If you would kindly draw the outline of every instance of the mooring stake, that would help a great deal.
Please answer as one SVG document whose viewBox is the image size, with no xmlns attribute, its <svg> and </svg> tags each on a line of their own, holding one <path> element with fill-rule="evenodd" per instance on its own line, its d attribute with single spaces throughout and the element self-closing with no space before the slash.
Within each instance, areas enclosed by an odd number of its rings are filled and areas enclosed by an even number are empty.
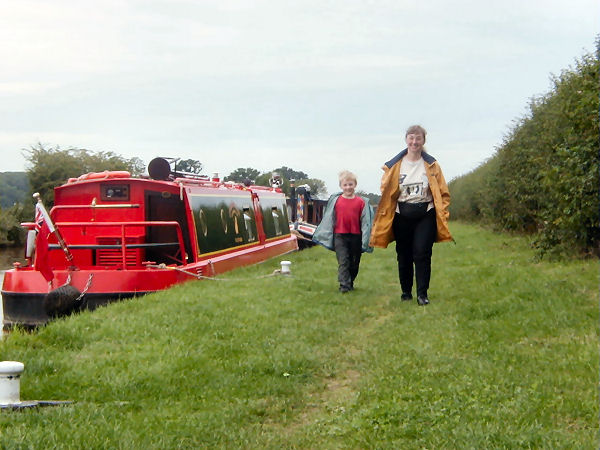
<svg viewBox="0 0 600 450">
<path fill-rule="evenodd" d="M 71 401 L 20 401 L 20 377 L 24 370 L 24 364 L 16 361 L 0 361 L 0 409 L 18 409 L 42 406 L 55 406 L 67 404 L 71 404 Z"/>
<path fill-rule="evenodd" d="M 281 261 L 281 274 L 287 275 L 291 273 L 290 266 L 291 266 L 291 262 L 289 261 Z"/>
</svg>

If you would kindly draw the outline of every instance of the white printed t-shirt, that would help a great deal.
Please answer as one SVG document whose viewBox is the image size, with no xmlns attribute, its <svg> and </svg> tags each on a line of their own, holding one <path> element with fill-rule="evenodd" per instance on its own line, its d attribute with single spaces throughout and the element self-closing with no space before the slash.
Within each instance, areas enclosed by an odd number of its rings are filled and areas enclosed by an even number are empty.
<svg viewBox="0 0 600 450">
<path fill-rule="evenodd" d="M 422 203 L 429 202 L 428 211 L 433 207 L 433 198 L 430 190 L 423 157 L 416 161 L 409 161 L 403 157 L 401 164 L 399 181 L 400 195 L 397 202 Z M 397 207 L 395 212 L 400 212 Z"/>
</svg>

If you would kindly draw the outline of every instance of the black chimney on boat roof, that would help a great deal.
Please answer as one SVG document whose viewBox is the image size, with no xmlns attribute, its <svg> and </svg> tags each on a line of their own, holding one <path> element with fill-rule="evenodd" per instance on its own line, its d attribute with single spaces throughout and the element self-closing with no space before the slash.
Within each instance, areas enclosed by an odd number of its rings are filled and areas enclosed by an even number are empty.
<svg viewBox="0 0 600 450">
<path fill-rule="evenodd" d="M 170 164 L 165 158 L 157 157 L 150 162 L 148 166 L 148 172 L 151 178 L 155 180 L 168 180 L 171 174 Z"/>
<path fill-rule="evenodd" d="M 155 180 L 166 181 L 172 181 L 178 178 L 187 178 L 206 181 L 211 181 L 211 178 L 206 175 L 195 173 L 181 171 L 177 170 L 177 163 L 181 158 L 156 157 L 148 164 L 148 172 L 150 177 Z M 213 181 L 219 182 L 220 180 L 217 174 L 214 174 L 212 180 Z M 174 168 L 170 168 L 172 164 Z"/>
</svg>

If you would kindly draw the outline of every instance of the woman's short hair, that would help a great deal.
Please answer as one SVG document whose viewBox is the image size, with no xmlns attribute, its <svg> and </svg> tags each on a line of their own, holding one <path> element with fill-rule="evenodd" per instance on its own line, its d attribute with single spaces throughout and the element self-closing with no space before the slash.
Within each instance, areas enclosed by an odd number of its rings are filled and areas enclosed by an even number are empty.
<svg viewBox="0 0 600 450">
<path fill-rule="evenodd" d="M 421 134 L 425 140 L 427 132 L 426 131 L 422 126 L 418 125 L 411 125 L 407 130 L 405 136 L 406 137 L 410 134 Z"/>
<path fill-rule="evenodd" d="M 347 180 L 354 181 L 355 184 L 357 184 L 357 179 L 355 174 L 347 170 L 344 170 L 339 173 L 338 178 L 339 176 L 339 183 L 341 187 L 342 182 Z"/>
</svg>

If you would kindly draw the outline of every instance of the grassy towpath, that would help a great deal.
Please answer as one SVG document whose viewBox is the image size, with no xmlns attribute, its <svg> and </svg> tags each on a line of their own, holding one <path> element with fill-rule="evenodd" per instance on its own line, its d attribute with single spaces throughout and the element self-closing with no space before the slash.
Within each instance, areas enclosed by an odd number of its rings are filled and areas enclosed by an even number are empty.
<svg viewBox="0 0 600 450">
<path fill-rule="evenodd" d="M 486 231 L 471 225 L 451 224 L 458 244 L 436 244 L 429 307 L 400 301 L 393 246 L 364 256 L 355 292 L 337 293 L 335 254 L 317 247 L 225 275 L 226 281 L 200 281 L 58 321 L 33 334 L 13 333 L 0 343 L 0 359 L 22 361 L 26 368 L 21 383 L 21 400 L 74 400 L 73 405 L 0 413 L 0 447 L 5 448 L 443 448 L 598 448 L 598 261 L 535 262 L 525 239 Z M 292 260 L 292 276 L 263 277 L 278 268 L 280 259 Z"/>
</svg>

